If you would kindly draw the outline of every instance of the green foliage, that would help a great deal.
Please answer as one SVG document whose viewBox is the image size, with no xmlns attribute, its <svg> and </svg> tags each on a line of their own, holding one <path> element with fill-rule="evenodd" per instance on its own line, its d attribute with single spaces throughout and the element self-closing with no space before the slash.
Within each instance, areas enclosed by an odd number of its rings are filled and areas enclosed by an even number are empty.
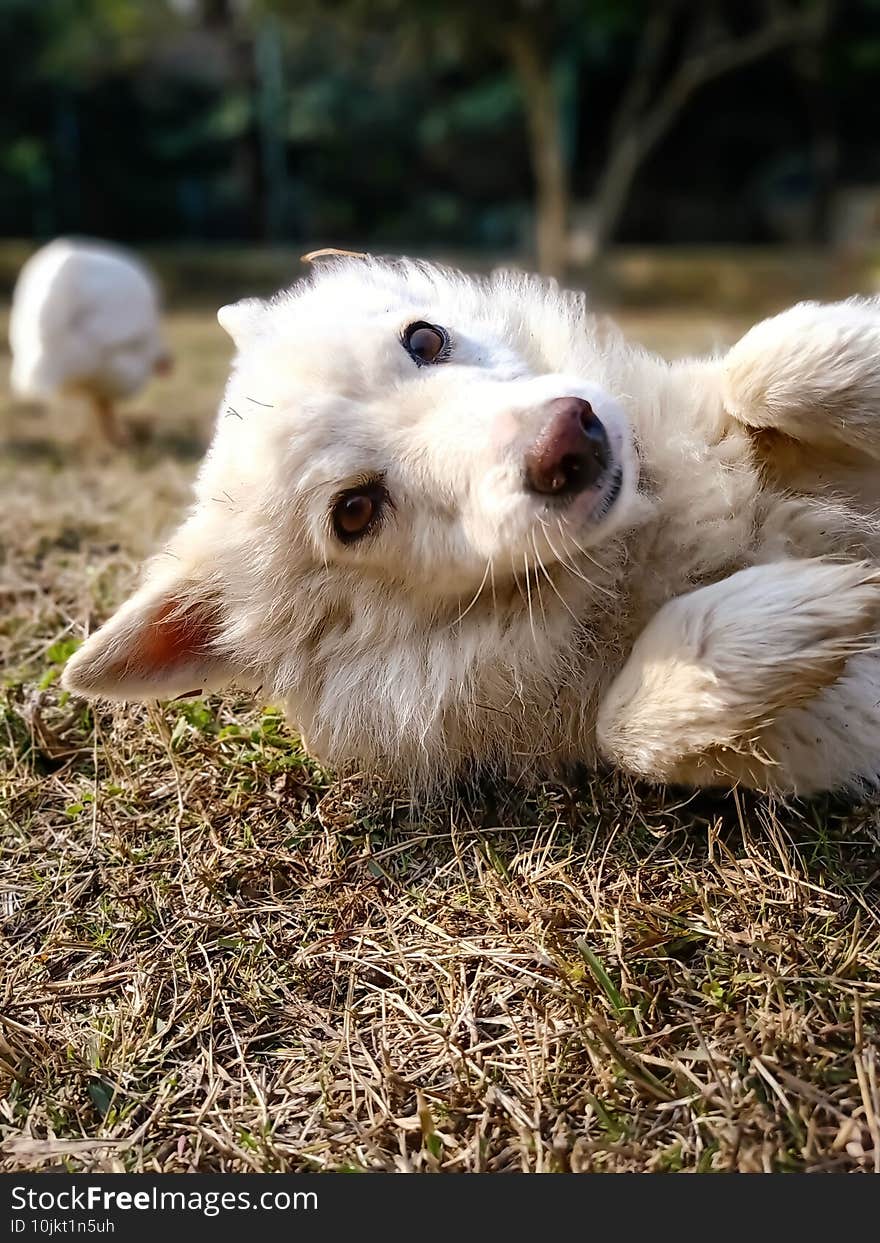
<svg viewBox="0 0 880 1243">
<path fill-rule="evenodd" d="M 252 0 L 247 6 L 216 0 L 5 0 L 0 6 L 0 43 L 7 52 L 0 87 L 0 234 L 32 236 L 68 231 L 120 237 L 133 242 L 160 239 L 213 241 L 233 238 L 470 245 L 502 250 L 520 247 L 529 227 L 534 181 L 521 90 L 511 66 L 509 34 L 523 30 L 555 84 L 574 198 L 590 198 L 603 168 L 613 116 L 631 75 L 636 47 L 649 17 L 666 6 L 639 0 L 424 0 Z M 691 109 L 644 172 L 646 193 L 631 205 L 628 230 L 641 240 L 759 240 L 767 226 L 761 202 L 779 169 L 809 166 L 809 138 L 794 60 L 782 55 L 761 69 L 731 76 L 708 110 Z M 825 73 L 841 140 L 843 172 L 860 181 L 876 176 L 871 112 L 863 106 L 880 71 L 874 0 L 853 0 L 827 49 Z M 754 16 L 730 0 L 713 7 L 723 28 L 735 32 Z M 689 22 L 703 7 L 675 2 L 675 46 L 688 44 Z M 689 200 L 683 206 L 680 187 L 686 176 Z"/>
<path fill-rule="evenodd" d="M 39 683 L 39 689 L 43 690 L 57 681 L 67 661 L 80 646 L 81 640 L 74 637 L 69 637 L 58 640 L 49 647 L 46 653 L 46 661 L 48 666 Z"/>
<path fill-rule="evenodd" d="M 105 74 L 107 70 L 136 69 L 156 41 L 178 33 L 182 28 L 173 6 L 165 0 L 155 0 L 151 3 L 144 0 L 41 0 L 40 5 L 30 5 L 37 13 L 43 40 L 43 50 L 38 65 L 39 70 L 60 83 L 92 80 Z"/>
</svg>

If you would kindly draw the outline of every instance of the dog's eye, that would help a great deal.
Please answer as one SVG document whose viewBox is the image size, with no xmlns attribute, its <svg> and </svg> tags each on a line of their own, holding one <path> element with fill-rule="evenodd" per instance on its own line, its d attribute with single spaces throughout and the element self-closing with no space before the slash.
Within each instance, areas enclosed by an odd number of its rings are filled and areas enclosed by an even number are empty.
<svg viewBox="0 0 880 1243">
<path fill-rule="evenodd" d="M 402 342 L 409 355 L 420 365 L 441 362 L 447 355 L 448 335 L 443 328 L 421 321 L 408 325 L 403 334 Z"/>
<path fill-rule="evenodd" d="M 333 510 L 333 524 L 336 535 L 343 542 L 351 542 L 363 536 L 374 526 L 380 515 L 387 496 L 384 489 L 379 483 L 354 488 L 338 497 Z"/>
</svg>

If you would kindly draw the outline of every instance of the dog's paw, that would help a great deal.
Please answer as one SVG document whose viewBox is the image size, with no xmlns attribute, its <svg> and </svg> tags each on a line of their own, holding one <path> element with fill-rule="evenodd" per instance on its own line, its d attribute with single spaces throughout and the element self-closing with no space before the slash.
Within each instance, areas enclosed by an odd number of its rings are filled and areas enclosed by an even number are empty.
<svg viewBox="0 0 880 1243">
<path fill-rule="evenodd" d="M 875 646 L 880 625 L 880 568 L 867 563 L 839 563 L 808 559 L 755 566 L 667 603 L 640 635 L 624 668 L 612 684 L 600 709 L 597 726 L 598 745 L 605 756 L 629 770 L 658 779 L 669 779 L 682 760 L 719 747 L 746 748 L 782 711 L 806 702 L 839 678 L 849 658 Z"/>
<path fill-rule="evenodd" d="M 880 457 L 880 299 L 855 298 L 835 304 L 802 303 L 753 327 L 730 351 L 722 363 L 722 398 L 727 411 L 753 428 L 775 428 L 792 437 L 817 444 L 843 442 Z"/>
</svg>

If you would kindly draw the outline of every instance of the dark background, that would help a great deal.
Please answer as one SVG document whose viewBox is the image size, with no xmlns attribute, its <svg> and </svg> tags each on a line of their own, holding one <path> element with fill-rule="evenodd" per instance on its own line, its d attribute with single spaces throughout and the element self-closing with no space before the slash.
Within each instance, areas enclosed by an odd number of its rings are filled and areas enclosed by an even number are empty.
<svg viewBox="0 0 880 1243">
<path fill-rule="evenodd" d="M 389 249 L 421 246 L 531 255 L 549 272 L 598 258 L 616 243 L 725 245 L 746 243 L 871 244 L 880 230 L 880 149 L 877 142 L 880 12 L 878 0 L 788 0 L 781 2 L 511 0 L 507 3 L 314 3 L 304 0 L 0 0 L 0 236 L 37 240 L 70 231 L 137 243 L 352 243 Z"/>
</svg>

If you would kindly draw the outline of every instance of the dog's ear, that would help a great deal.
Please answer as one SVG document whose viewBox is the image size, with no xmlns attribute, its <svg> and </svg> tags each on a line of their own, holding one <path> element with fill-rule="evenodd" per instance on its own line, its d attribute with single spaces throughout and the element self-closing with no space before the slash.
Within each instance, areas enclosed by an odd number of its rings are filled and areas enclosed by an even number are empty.
<svg viewBox="0 0 880 1243">
<path fill-rule="evenodd" d="M 64 688 L 85 696 L 122 700 L 165 699 L 229 682 L 232 675 L 230 664 L 216 649 L 220 625 L 220 609 L 208 588 L 182 574 L 147 583 L 119 608 L 113 617 L 84 643 L 67 664 L 61 681 Z"/>
<path fill-rule="evenodd" d="M 220 325 L 229 335 L 237 346 L 241 347 L 245 341 L 253 336 L 266 310 L 266 305 L 260 298 L 248 298 L 221 307 L 216 314 Z"/>
</svg>

